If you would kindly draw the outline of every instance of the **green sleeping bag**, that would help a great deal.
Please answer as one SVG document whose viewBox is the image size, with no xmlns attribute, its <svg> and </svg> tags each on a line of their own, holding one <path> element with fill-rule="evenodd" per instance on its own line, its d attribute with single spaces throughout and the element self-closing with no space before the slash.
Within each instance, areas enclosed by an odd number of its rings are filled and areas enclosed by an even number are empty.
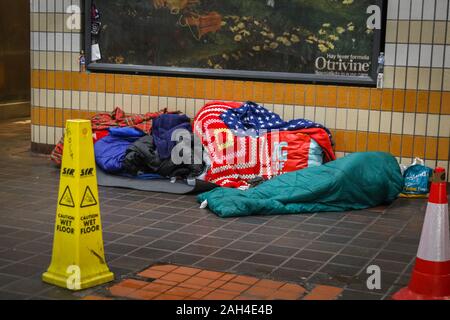
<svg viewBox="0 0 450 320">
<path fill-rule="evenodd" d="M 208 208 L 221 217 L 228 217 L 245 216 L 259 214 L 263 215 L 326 212 L 336 212 L 363 209 L 391 202 L 396 198 L 403 188 L 403 178 L 397 161 L 391 154 L 379 152 L 366 152 L 364 153 L 355 153 L 318 167 L 313 167 L 284 174 L 265 182 L 254 188 L 247 190 L 220 188 L 199 195 L 197 200 L 201 203 L 207 200 Z"/>
</svg>

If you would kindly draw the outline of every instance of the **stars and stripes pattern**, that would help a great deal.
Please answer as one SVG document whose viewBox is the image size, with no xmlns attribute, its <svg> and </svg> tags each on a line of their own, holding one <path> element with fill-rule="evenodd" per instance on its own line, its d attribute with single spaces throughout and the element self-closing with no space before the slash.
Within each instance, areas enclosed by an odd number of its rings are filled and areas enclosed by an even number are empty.
<svg viewBox="0 0 450 320">
<path fill-rule="evenodd" d="M 301 129 L 318 128 L 324 129 L 332 141 L 332 137 L 330 131 L 322 125 L 306 119 L 296 119 L 286 122 L 277 114 L 253 102 L 247 102 L 241 106 L 242 107 L 227 110 L 220 116 L 223 121 L 234 134 L 240 136 L 249 136 L 258 137 L 263 134 L 272 130 L 287 131 L 293 131 Z"/>
</svg>

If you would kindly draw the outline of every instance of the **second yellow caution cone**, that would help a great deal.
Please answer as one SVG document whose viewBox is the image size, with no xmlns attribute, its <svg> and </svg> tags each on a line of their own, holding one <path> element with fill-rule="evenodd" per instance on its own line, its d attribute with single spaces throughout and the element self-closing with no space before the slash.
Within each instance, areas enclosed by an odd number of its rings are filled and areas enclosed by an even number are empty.
<svg viewBox="0 0 450 320">
<path fill-rule="evenodd" d="M 89 120 L 68 120 L 66 125 L 57 209 L 56 216 L 53 250 L 51 263 L 46 273 L 43 274 L 43 281 L 52 284 L 72 290 L 79 290 L 102 284 L 114 280 L 114 275 L 110 271 L 105 260 L 100 211 L 91 125 Z"/>
</svg>

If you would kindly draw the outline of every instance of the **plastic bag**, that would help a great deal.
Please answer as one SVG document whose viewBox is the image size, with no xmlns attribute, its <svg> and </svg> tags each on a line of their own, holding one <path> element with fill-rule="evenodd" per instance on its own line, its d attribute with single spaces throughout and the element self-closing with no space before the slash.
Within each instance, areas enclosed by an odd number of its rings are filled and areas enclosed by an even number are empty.
<svg viewBox="0 0 450 320">
<path fill-rule="evenodd" d="M 414 162 L 410 166 L 404 167 L 402 169 L 404 180 L 404 186 L 402 194 L 399 196 L 404 197 L 421 198 L 425 198 L 429 192 L 430 180 L 433 170 L 430 168 L 425 166 L 423 160 L 419 158 L 415 158 Z"/>
</svg>

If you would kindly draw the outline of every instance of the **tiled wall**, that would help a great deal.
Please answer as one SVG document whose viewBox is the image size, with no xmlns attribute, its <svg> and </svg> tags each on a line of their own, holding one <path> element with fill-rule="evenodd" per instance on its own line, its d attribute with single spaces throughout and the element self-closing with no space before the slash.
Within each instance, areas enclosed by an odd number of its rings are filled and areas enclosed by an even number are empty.
<svg viewBox="0 0 450 320">
<path fill-rule="evenodd" d="M 410 163 L 413 157 L 422 157 L 431 168 L 439 165 L 449 169 L 450 121 L 450 45 L 449 0 L 389 0 L 386 45 L 385 89 L 278 83 L 264 82 L 183 78 L 91 73 L 80 72 L 78 62 L 83 37 L 80 30 L 68 30 L 65 22 L 68 17 L 64 9 L 71 5 L 79 5 L 80 0 L 31 0 L 32 95 L 32 140 L 34 146 L 55 144 L 60 137 L 65 120 L 72 118 L 87 118 L 97 112 L 111 111 L 116 105 L 131 113 L 143 113 L 167 107 L 180 110 L 193 117 L 205 102 L 213 99 L 242 101 L 254 100 L 279 113 L 286 119 L 303 117 L 323 123 L 334 132 L 338 157 L 354 151 L 378 150 L 391 152 L 403 163 Z"/>
</svg>

